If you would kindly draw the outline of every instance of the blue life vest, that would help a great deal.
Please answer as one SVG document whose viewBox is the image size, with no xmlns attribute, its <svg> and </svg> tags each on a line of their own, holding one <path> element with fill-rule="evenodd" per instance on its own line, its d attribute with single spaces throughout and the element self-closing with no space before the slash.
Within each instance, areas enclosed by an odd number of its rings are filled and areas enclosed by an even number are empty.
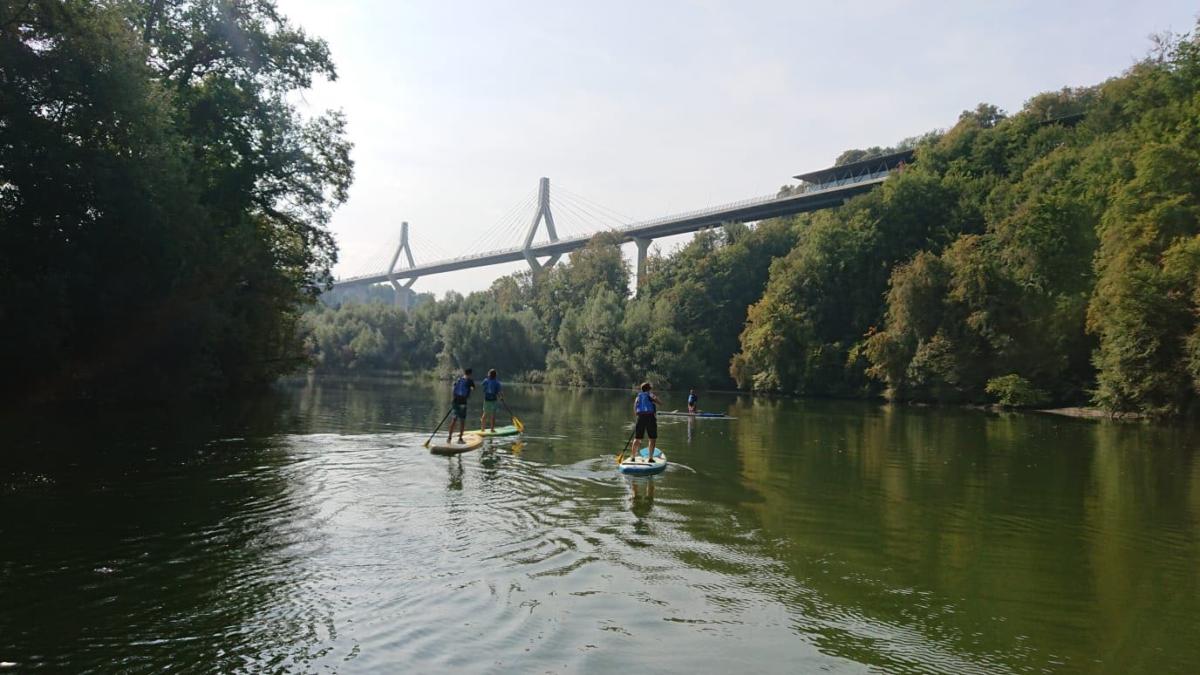
<svg viewBox="0 0 1200 675">
<path fill-rule="evenodd" d="M 460 377 L 455 383 L 453 387 L 453 396 L 464 398 L 469 397 L 470 389 L 467 377 Z"/>
<path fill-rule="evenodd" d="M 499 380 L 494 378 L 488 378 L 484 380 L 483 385 L 484 396 L 485 400 L 492 401 L 496 400 L 502 388 Z"/>
<path fill-rule="evenodd" d="M 635 410 L 637 414 L 652 414 L 656 412 L 656 408 L 651 397 L 651 393 L 647 392 L 640 392 L 637 396 Z"/>
<path fill-rule="evenodd" d="M 689 405 L 694 405 L 697 401 L 697 395 L 691 393 L 688 397 L 687 401 Z"/>
</svg>

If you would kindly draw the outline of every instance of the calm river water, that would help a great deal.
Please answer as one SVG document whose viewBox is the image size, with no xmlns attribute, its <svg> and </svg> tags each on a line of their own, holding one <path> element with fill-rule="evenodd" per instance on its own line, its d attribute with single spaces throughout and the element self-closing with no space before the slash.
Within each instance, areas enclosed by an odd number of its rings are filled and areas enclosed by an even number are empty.
<svg viewBox="0 0 1200 675">
<path fill-rule="evenodd" d="M 629 397 L 621 392 L 512 387 L 507 398 L 528 427 L 525 436 L 455 458 L 432 456 L 421 445 L 449 403 L 447 388 L 383 379 L 318 379 L 287 384 L 253 406 L 223 413 L 65 414 L 5 421 L 0 441 L 0 672 L 161 672 L 581 672 L 1200 673 L 1200 436 L 1193 428 L 870 404 L 704 395 L 702 407 L 732 413 L 738 420 L 660 420 L 660 441 L 673 465 L 657 479 L 628 480 L 614 471 L 613 456 L 629 433 Z M 668 393 L 666 408 L 683 407 L 683 393 Z"/>
</svg>

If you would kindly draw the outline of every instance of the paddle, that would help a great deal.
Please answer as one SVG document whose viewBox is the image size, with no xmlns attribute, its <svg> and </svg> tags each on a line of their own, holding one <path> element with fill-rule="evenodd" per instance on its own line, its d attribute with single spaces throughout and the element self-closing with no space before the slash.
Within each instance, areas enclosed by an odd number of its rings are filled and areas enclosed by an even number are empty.
<svg viewBox="0 0 1200 675">
<path fill-rule="evenodd" d="M 616 463 L 619 464 L 622 462 L 625 453 L 627 449 L 630 445 L 636 433 L 636 423 L 634 429 L 634 430 L 623 446 L 620 452 L 616 458 Z"/>
<path fill-rule="evenodd" d="M 522 421 L 515 415 L 511 409 L 503 399 L 500 400 L 505 409 L 510 415 L 514 424 L 517 428 L 519 432 L 524 433 L 524 425 Z"/>
<path fill-rule="evenodd" d="M 424 444 L 424 447 L 428 448 L 432 440 L 439 430 L 442 425 L 449 416 L 454 409 L 453 404 L 439 423 L 429 438 Z"/>
</svg>

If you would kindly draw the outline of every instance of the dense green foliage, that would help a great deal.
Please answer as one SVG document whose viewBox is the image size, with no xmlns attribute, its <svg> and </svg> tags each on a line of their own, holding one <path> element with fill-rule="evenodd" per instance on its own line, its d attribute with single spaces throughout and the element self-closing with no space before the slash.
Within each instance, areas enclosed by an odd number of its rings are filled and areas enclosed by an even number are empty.
<svg viewBox="0 0 1200 675">
<path fill-rule="evenodd" d="M 916 163 L 878 190 L 838 210 L 813 216 L 794 250 L 774 266 L 764 297 L 752 306 L 732 370 L 741 386 L 761 390 L 842 395 L 873 394 L 878 386 L 892 399 L 1028 405 L 1048 399 L 1067 402 L 1089 396 L 1110 410 L 1166 414 L 1182 411 L 1196 396 L 1200 372 L 1200 256 L 1200 49 L 1192 36 L 1163 44 L 1163 49 L 1122 76 L 1095 87 L 1039 95 L 1011 118 L 988 105 L 964 114 L 951 130 L 918 146 Z"/>
<path fill-rule="evenodd" d="M 963 114 L 952 128 L 899 143 L 916 149 L 916 161 L 881 186 L 836 210 L 703 232 L 670 256 L 652 258 L 642 292 L 630 298 L 628 271 L 612 234 L 603 235 L 535 283 L 528 274 L 504 278 L 484 293 L 432 303 L 414 315 L 435 317 L 426 338 L 434 347 L 391 363 L 404 368 L 502 367 L 556 383 L 627 386 L 648 378 L 662 386 L 736 386 L 756 391 L 829 396 L 881 396 L 900 401 L 987 403 L 1022 406 L 1089 400 L 1113 411 L 1171 414 L 1186 410 L 1200 390 L 1200 69 L 1200 45 L 1190 36 L 1160 42 L 1158 51 L 1123 75 L 1096 86 L 1037 95 L 1012 116 L 987 103 Z M 373 344 L 360 332 L 327 345 L 316 339 L 314 351 L 323 363 L 350 363 L 332 355 L 336 345 Z M 894 147 L 843 152 L 839 165 L 886 153 Z"/>
<path fill-rule="evenodd" d="M 989 394 L 995 396 L 998 404 L 1005 407 L 1031 407 L 1045 404 L 1049 398 L 1044 391 L 1037 389 L 1026 379 L 1016 374 L 1010 374 L 988 380 L 984 390 Z"/>
<path fill-rule="evenodd" d="M 671 257 L 651 257 L 647 283 L 638 297 L 629 297 L 630 273 L 615 234 L 605 232 L 535 281 L 528 272 L 498 279 L 488 291 L 423 303 L 408 314 L 388 306 L 344 304 L 336 309 L 322 308 L 307 315 L 307 340 L 318 367 L 341 370 L 365 370 L 384 364 L 392 370 L 449 372 L 461 367 L 498 368 L 507 375 L 522 374 L 526 379 L 573 385 L 624 386 L 650 378 L 659 386 L 730 386 L 726 365 L 737 344 L 746 307 L 763 293 L 771 260 L 787 252 L 796 239 L 791 222 L 771 221 L 754 228 L 738 225 L 702 232 Z"/>
<path fill-rule="evenodd" d="M 302 355 L 296 329 L 302 307 L 325 287 L 337 251 L 325 227 L 332 208 L 345 199 L 352 172 L 342 116 L 333 113 L 307 120 L 299 117 L 288 99 L 316 76 L 335 76 L 326 45 L 289 25 L 270 0 L 26 1 L 0 0 L 0 288 L 0 363 L 5 373 L 3 395 L 49 397 L 155 395 L 161 389 L 207 391 L 263 383 L 294 367 Z"/>
</svg>

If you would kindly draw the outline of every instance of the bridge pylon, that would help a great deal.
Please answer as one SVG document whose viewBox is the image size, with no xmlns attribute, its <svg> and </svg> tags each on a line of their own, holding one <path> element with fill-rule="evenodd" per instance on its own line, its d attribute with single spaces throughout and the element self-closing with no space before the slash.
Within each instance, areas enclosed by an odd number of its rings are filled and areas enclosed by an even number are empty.
<svg viewBox="0 0 1200 675">
<path fill-rule="evenodd" d="M 652 242 L 652 238 L 633 237 L 633 241 L 637 249 L 636 278 L 636 292 L 640 294 L 647 278 L 647 251 Z"/>
<path fill-rule="evenodd" d="M 415 264 L 408 238 L 408 222 L 401 222 L 401 232 L 399 244 L 390 262 L 387 275 L 389 281 L 395 292 L 395 305 L 407 312 L 410 304 L 411 288 L 417 279 L 417 277 L 410 278 L 402 285 L 395 275 L 397 263 L 402 253 L 406 256 L 409 269 L 415 268 Z"/>
<path fill-rule="evenodd" d="M 532 270 L 535 279 L 541 276 L 543 272 L 553 266 L 559 259 L 562 254 L 552 254 L 545 263 L 539 262 L 532 252 L 532 244 L 540 223 L 544 221 L 549 241 L 557 242 L 558 238 L 555 228 L 553 217 L 550 207 L 550 187 L 549 178 L 543 176 L 539 182 L 538 207 L 523 245 L 522 253 Z"/>
</svg>

